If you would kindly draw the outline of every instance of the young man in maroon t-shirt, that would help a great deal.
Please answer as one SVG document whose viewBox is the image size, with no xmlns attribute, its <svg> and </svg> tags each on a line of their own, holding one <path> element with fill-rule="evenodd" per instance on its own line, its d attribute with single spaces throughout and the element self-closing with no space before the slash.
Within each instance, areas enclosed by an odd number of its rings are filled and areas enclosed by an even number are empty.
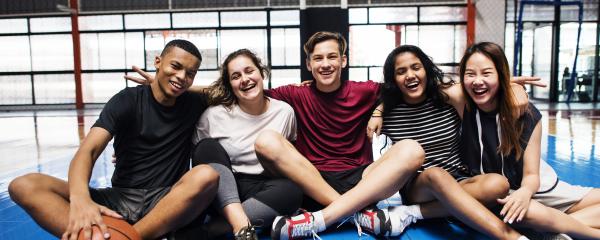
<svg viewBox="0 0 600 240">
<path fill-rule="evenodd" d="M 315 81 L 309 86 L 285 86 L 268 91 L 271 97 L 285 101 L 294 109 L 298 121 L 297 138 L 295 146 L 275 131 L 264 131 L 257 139 L 255 146 L 256 152 L 261 158 L 263 166 L 272 172 L 284 175 L 299 185 L 309 197 L 326 207 L 320 211 L 306 213 L 292 217 L 278 217 L 273 224 L 272 233 L 273 239 L 286 239 L 307 237 L 319 232 L 344 217 L 358 212 L 358 221 L 364 229 L 381 236 L 399 235 L 402 229 L 391 229 L 391 221 L 404 221 L 400 219 L 390 219 L 385 211 L 379 210 L 364 210 L 368 205 L 389 197 L 400 189 L 411 177 L 424 161 L 424 151 L 415 140 L 403 140 L 393 145 L 377 162 L 373 162 L 371 145 L 365 133 L 370 116 L 377 105 L 379 84 L 371 81 L 357 82 L 341 79 L 341 72 L 347 63 L 345 39 L 338 33 L 318 32 L 309 39 L 304 46 L 307 57 L 307 66 Z"/>
</svg>

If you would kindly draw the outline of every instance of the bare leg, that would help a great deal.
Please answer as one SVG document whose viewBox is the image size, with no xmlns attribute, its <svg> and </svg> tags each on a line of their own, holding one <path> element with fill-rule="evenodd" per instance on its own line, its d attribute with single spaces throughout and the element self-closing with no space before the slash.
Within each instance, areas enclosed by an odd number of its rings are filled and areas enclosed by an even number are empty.
<svg viewBox="0 0 600 240">
<path fill-rule="evenodd" d="M 409 189 L 408 196 L 410 202 L 428 202 L 434 200 L 444 206 L 447 212 L 448 212 L 470 226 L 483 233 L 496 239 L 517 239 L 521 235 L 499 219 L 484 206 L 460 186 L 448 172 L 441 168 L 434 167 L 426 170 L 419 175 Z M 423 217 L 438 217 L 440 212 L 432 212 L 427 208 L 421 206 L 421 210 Z M 504 182 L 494 187 L 506 193 L 508 192 L 508 181 Z"/>
<path fill-rule="evenodd" d="M 424 159 L 424 152 L 420 145 L 415 141 L 411 140 L 403 140 L 395 144 L 378 160 L 376 165 L 370 166 L 366 169 L 366 173 L 358 184 L 324 209 L 323 210 L 323 215 L 326 225 L 329 225 L 341 218 L 353 214 L 369 204 L 388 197 L 395 193 L 405 184 L 421 165 Z"/>
<path fill-rule="evenodd" d="M 567 209 L 567 214 L 587 225 L 594 228 L 600 228 L 600 189 L 592 189 L 581 201 L 574 205 L 568 210 Z"/>
<path fill-rule="evenodd" d="M 303 192 L 324 206 L 328 205 L 340 196 L 338 192 L 333 189 L 322 177 L 316 168 L 303 156 L 299 153 L 291 143 L 280 134 L 271 130 L 264 130 L 257 138 L 255 145 L 255 150 L 263 166 L 272 172 L 279 173 L 288 178 L 299 186 Z"/>
<path fill-rule="evenodd" d="M 69 220 L 69 190 L 67 182 L 47 175 L 36 173 L 32 173 L 15 178 L 10 184 L 8 189 L 11 199 L 20 206 L 43 228 L 55 236 L 60 238 L 65 231 Z"/>
<path fill-rule="evenodd" d="M 482 175 L 478 175 L 462 181 L 459 184 L 467 193 L 486 207 L 488 208 L 498 206 L 497 199 L 505 197 L 508 193 L 508 183 L 505 177 L 498 174 L 484 174 Z M 425 202 L 419 205 L 420 207 L 424 218 L 429 218 L 446 217 L 451 215 L 446 206 L 445 206 L 439 201 L 435 199 L 432 201 L 420 201 L 417 199 L 407 199 L 409 203 L 418 203 Z"/>
<path fill-rule="evenodd" d="M 169 193 L 162 199 L 158 203 L 150 212 L 133 226 L 139 232 L 143 239 L 154 239 L 170 231 L 188 223 L 198 216 L 211 202 L 217 190 L 219 174 L 207 165 L 200 165 L 193 168 L 189 171 L 174 185 Z"/>
<path fill-rule="evenodd" d="M 600 229 L 596 229 L 588 226 L 568 215 L 556 209 L 545 206 L 535 200 L 531 200 L 529 208 L 522 222 L 523 225 L 539 230 L 557 233 L 565 233 L 572 237 L 586 239 L 600 239 Z"/>
</svg>

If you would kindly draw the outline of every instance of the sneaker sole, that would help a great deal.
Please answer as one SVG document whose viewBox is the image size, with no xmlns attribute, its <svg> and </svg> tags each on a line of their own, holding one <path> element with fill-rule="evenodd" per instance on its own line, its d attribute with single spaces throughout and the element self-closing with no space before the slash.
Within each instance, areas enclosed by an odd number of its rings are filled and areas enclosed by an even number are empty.
<svg viewBox="0 0 600 240">
<path fill-rule="evenodd" d="M 271 230 L 271 239 L 278 240 L 282 239 L 281 238 L 281 230 L 282 228 L 285 224 L 285 218 L 281 216 L 277 216 L 274 220 L 273 223 L 274 223 Z"/>
</svg>

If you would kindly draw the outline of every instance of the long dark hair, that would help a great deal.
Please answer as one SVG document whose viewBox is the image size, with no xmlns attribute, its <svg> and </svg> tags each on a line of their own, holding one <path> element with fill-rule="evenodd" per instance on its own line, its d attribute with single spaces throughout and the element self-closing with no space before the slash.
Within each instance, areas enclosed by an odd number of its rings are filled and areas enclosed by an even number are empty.
<svg viewBox="0 0 600 240">
<path fill-rule="evenodd" d="M 398 55 L 408 52 L 413 54 L 421 61 L 426 73 L 426 83 L 425 94 L 428 98 L 433 100 L 434 104 L 441 105 L 447 101 L 448 96 L 440 90 L 440 85 L 444 84 L 443 81 L 443 72 L 433 62 L 430 57 L 423 52 L 419 47 L 411 45 L 403 45 L 394 49 L 387 57 L 383 66 L 384 82 L 381 87 L 381 91 L 380 99 L 384 104 L 384 112 L 388 112 L 398 104 L 404 102 L 402 94 L 396 83 L 395 75 L 395 62 Z"/>
<path fill-rule="evenodd" d="M 478 53 L 482 54 L 492 61 L 498 74 L 499 88 L 496 94 L 498 112 L 500 116 L 501 138 L 501 142 L 497 151 L 508 156 L 513 149 L 515 153 L 516 161 L 520 159 L 524 151 L 521 146 L 520 139 L 523 129 L 523 125 L 518 123 L 518 118 L 512 114 L 516 109 L 516 98 L 513 93 L 511 86 L 509 65 L 503 50 L 499 45 L 489 42 L 479 42 L 467 48 L 459 66 L 460 80 L 463 85 L 463 91 L 466 97 L 470 95 L 465 91 L 464 78 L 466 68 L 466 64 L 468 60 L 473 54 Z M 470 105 L 475 103 L 469 98 Z"/>
<path fill-rule="evenodd" d="M 269 70 L 253 52 L 247 49 L 240 49 L 229 54 L 223 62 L 220 68 L 220 77 L 208 87 L 209 103 L 211 105 L 223 105 L 229 108 L 234 104 L 237 104 L 238 100 L 233 91 L 230 80 L 228 69 L 228 64 L 237 57 L 242 56 L 249 58 L 253 63 L 259 71 L 263 79 L 268 78 L 270 74 Z"/>
</svg>

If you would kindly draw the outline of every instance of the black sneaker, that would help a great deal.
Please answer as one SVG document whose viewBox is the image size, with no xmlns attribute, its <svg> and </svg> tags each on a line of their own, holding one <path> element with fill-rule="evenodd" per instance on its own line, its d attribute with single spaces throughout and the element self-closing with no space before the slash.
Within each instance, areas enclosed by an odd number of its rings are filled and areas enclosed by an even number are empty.
<svg viewBox="0 0 600 240">
<path fill-rule="evenodd" d="M 249 224 L 241 229 L 236 233 L 235 232 L 234 239 L 237 240 L 258 240 L 258 237 L 255 229 L 253 225 Z"/>
</svg>

